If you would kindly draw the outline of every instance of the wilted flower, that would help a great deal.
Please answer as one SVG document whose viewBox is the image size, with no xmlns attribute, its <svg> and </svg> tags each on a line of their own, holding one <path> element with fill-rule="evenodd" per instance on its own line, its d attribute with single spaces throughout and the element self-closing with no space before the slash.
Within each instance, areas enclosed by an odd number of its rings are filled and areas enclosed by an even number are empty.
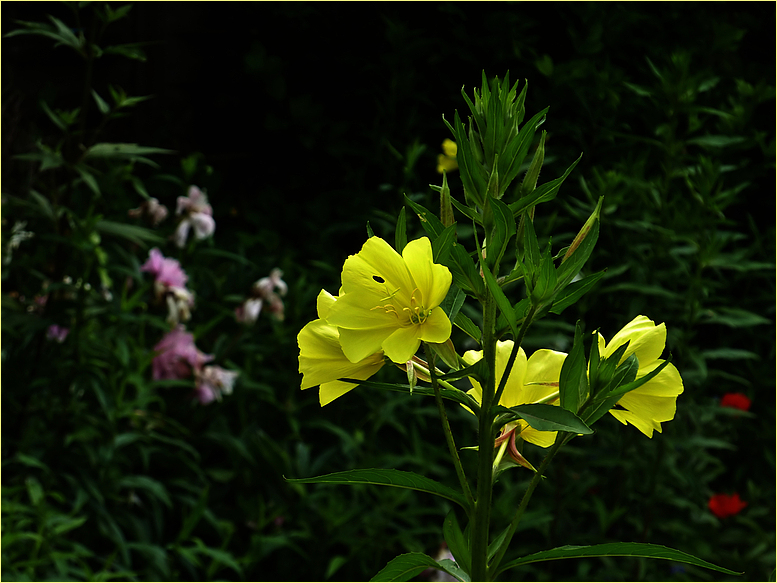
<svg viewBox="0 0 777 583">
<path fill-rule="evenodd" d="M 156 198 L 150 198 L 143 201 L 139 207 L 139 208 L 129 210 L 128 215 L 133 218 L 145 217 L 155 226 L 165 219 L 168 215 L 168 208 L 160 203 Z"/>
<path fill-rule="evenodd" d="M 444 154 L 438 155 L 438 161 L 437 172 L 441 174 L 444 172 L 450 172 L 458 169 L 457 156 L 457 145 L 453 140 L 445 139 L 442 144 Z"/>
<path fill-rule="evenodd" d="M 179 248 L 183 248 L 186 242 L 190 228 L 193 228 L 196 239 L 201 240 L 211 236 L 215 230 L 215 222 L 212 216 L 212 206 L 208 204 L 206 195 L 196 186 L 190 186 L 186 197 L 182 196 L 177 199 L 176 215 L 184 215 L 174 234 L 174 242 Z"/>
<path fill-rule="evenodd" d="M 204 366 L 201 371 L 196 371 L 196 381 L 195 394 L 200 403 L 204 405 L 212 402 L 215 400 L 221 400 L 222 395 L 232 393 L 234 383 L 239 373 L 227 370 L 215 365 Z"/>
<path fill-rule="evenodd" d="M 195 371 L 200 371 L 205 363 L 213 359 L 212 355 L 204 354 L 196 348 L 192 334 L 185 331 L 183 325 L 178 325 L 164 336 L 160 342 L 154 347 L 154 351 L 157 353 L 152 362 L 152 375 L 154 380 L 173 379 L 181 379 L 189 377 Z"/>
<path fill-rule="evenodd" d="M 272 270 L 269 276 L 262 278 L 253 284 L 250 297 L 243 302 L 235 311 L 236 319 L 239 323 L 250 324 L 255 323 L 264 305 L 281 322 L 284 318 L 284 305 L 281 297 L 287 293 L 288 288 L 286 283 L 281 279 L 282 271 L 276 268 Z"/>
<path fill-rule="evenodd" d="M 444 343 L 451 335 L 451 321 L 439 305 L 445 298 L 453 277 L 447 267 L 434 263 L 430 240 L 425 237 L 409 242 L 400 256 L 384 239 L 373 236 L 364 245 L 359 253 L 346 259 L 341 275 L 342 290 L 338 300 L 332 307 L 326 319 L 328 324 L 337 327 L 342 350 L 348 360 L 357 363 L 382 350 L 394 363 L 405 363 L 413 357 L 421 342 Z"/>
<path fill-rule="evenodd" d="M 317 300 L 318 319 L 307 324 L 298 334 L 299 358 L 299 370 L 303 375 L 301 390 L 320 385 L 319 398 L 322 407 L 356 387 L 356 384 L 339 381 L 340 378 L 350 378 L 360 380 L 366 380 L 376 373 L 384 364 L 383 353 L 379 351 L 355 363 L 346 358 L 340 345 L 338 329 L 326 322 L 326 317 L 338 299 L 322 289 Z"/>
<path fill-rule="evenodd" d="M 55 341 L 59 343 L 63 343 L 69 333 L 69 328 L 63 327 L 55 324 L 48 327 L 46 335 L 47 339 Z"/>
<path fill-rule="evenodd" d="M 724 518 L 738 514 L 743 508 L 747 506 L 747 503 L 741 500 L 738 493 L 734 493 L 733 495 L 721 494 L 714 495 L 709 499 L 708 506 L 711 512 L 719 518 Z"/>
<path fill-rule="evenodd" d="M 751 405 L 751 400 L 744 394 L 740 392 L 735 393 L 727 393 L 722 396 L 720 403 L 721 406 L 737 409 L 744 411 L 748 411 Z"/>
</svg>

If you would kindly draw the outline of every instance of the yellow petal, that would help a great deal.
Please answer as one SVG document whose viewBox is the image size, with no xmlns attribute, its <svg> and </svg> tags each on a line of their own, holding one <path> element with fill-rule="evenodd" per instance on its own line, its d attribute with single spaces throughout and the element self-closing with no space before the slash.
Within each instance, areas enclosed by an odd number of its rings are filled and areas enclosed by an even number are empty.
<svg viewBox="0 0 777 583">
<path fill-rule="evenodd" d="M 353 363 L 357 363 L 370 355 L 380 351 L 383 344 L 386 339 L 393 334 L 396 328 L 391 327 L 375 328 L 355 330 L 345 328 L 338 328 L 341 349 L 346 358 Z"/>
<path fill-rule="evenodd" d="M 510 372 L 502 395 L 499 404 L 509 408 L 518 405 L 528 402 L 524 399 L 524 382 L 526 371 L 527 358 L 523 348 L 519 348 L 514 364 Z M 514 345 L 513 341 L 509 340 L 507 341 L 498 341 L 496 353 L 496 387 L 497 389 L 505 372 L 509 357 Z"/>
<path fill-rule="evenodd" d="M 392 362 L 401 363 L 409 361 L 419 348 L 421 340 L 420 341 L 421 326 L 408 326 L 395 329 L 382 343 L 382 348 L 385 354 Z"/>
<path fill-rule="evenodd" d="M 446 156 L 451 157 L 457 157 L 457 145 L 455 141 L 446 138 L 442 144 L 442 149 Z"/>
<path fill-rule="evenodd" d="M 525 402 L 533 403 L 559 391 L 560 370 L 568 354 L 547 349 L 542 349 L 534 352 L 528 360 L 525 380 L 524 393 Z"/>
<path fill-rule="evenodd" d="M 298 336 L 298 345 L 300 350 L 299 361 L 299 371 L 304 375 L 300 388 L 305 389 L 342 378 L 355 378 L 364 380 L 379 370 L 383 365 L 383 356 L 379 353 L 373 353 L 355 364 L 346 358 L 340 346 L 337 329 L 329 325 L 324 321 L 319 319 L 309 323 L 300 332 Z"/>
<path fill-rule="evenodd" d="M 519 420 L 519 424 L 521 428 L 520 437 L 524 440 L 544 448 L 550 447 L 555 441 L 557 432 L 541 431 L 535 429 L 531 427 L 523 420 Z"/>
<path fill-rule="evenodd" d="M 425 322 L 419 326 L 420 332 L 420 339 L 427 342 L 438 343 L 442 343 L 446 341 L 450 338 L 452 328 L 450 320 L 443 310 L 437 306 L 427 318 Z"/>
<path fill-rule="evenodd" d="M 361 251 L 357 255 L 349 257 L 345 262 L 342 275 L 342 283 L 346 294 L 356 290 L 368 289 L 384 297 L 398 290 L 403 296 L 403 303 L 409 303 L 413 288 L 413 282 L 404 260 L 387 242 L 378 237 L 371 237 L 363 246 Z"/>
<path fill-rule="evenodd" d="M 666 335 L 666 328 L 664 323 L 657 326 L 645 316 L 637 316 L 612 338 L 601 355 L 608 357 L 619 347 L 629 341 L 629 346 L 621 360 L 621 363 L 633 353 L 640 362 L 640 368 L 650 364 L 660 357 L 665 347 Z"/>
<path fill-rule="evenodd" d="M 322 289 L 317 298 L 317 311 L 319 318 L 325 320 L 331 308 L 334 304 L 337 298 L 325 290 Z"/>
<path fill-rule="evenodd" d="M 426 309 L 431 309 L 439 305 L 446 296 L 451 284 L 452 278 L 450 270 L 445 266 L 434 263 L 431 244 L 428 238 L 423 237 L 408 243 L 403 251 L 402 256 L 414 282 L 414 288 L 420 289 L 423 300 L 423 304 Z M 409 290 L 411 294 L 414 290 Z"/>
</svg>

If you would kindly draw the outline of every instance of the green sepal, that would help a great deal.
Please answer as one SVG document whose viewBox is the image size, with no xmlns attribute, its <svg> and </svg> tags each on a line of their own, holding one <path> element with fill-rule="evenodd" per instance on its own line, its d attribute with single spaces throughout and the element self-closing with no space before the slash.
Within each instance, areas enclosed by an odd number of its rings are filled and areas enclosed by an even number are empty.
<svg viewBox="0 0 777 583">
<path fill-rule="evenodd" d="M 576 414 L 587 397 L 588 389 L 588 383 L 583 343 L 583 333 L 579 320 L 576 324 L 573 345 L 572 349 L 564 361 L 560 373 L 559 388 L 560 407 Z"/>
<path fill-rule="evenodd" d="M 369 221 L 369 219 L 366 223 L 366 229 L 368 237 L 369 238 L 371 238 L 375 236 L 375 235 Z"/>
<path fill-rule="evenodd" d="M 471 569 L 471 554 L 469 550 L 466 537 L 459 524 L 456 516 L 455 509 L 451 509 L 445 519 L 443 527 L 443 531 L 444 539 L 459 566 L 466 572 L 469 573 Z"/>
<path fill-rule="evenodd" d="M 395 232 L 395 249 L 400 255 L 407 244 L 406 221 L 405 208 L 403 205 L 398 217 Z"/>
<path fill-rule="evenodd" d="M 507 408 L 500 405 L 493 408 L 495 413 L 500 413 L 498 423 L 502 425 L 518 418 L 524 419 L 531 427 L 539 431 L 559 431 L 580 434 L 589 434 L 593 433 L 589 426 L 579 417 L 570 411 L 554 405 L 533 403 Z"/>
<path fill-rule="evenodd" d="M 443 180 L 440 192 L 440 205 L 441 209 L 440 214 L 440 218 L 443 225 L 447 227 L 453 225 L 455 221 L 453 213 L 452 200 L 450 189 L 447 183 L 447 174 L 445 170 L 443 170 Z"/>
</svg>

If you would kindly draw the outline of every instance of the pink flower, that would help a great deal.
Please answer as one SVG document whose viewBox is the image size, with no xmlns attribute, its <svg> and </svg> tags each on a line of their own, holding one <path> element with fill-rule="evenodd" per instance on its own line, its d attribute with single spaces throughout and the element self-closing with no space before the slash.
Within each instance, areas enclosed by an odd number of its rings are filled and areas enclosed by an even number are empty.
<svg viewBox="0 0 777 583">
<path fill-rule="evenodd" d="M 708 506 L 711 512 L 719 518 L 724 518 L 738 514 L 743 508 L 747 506 L 747 503 L 741 500 L 738 493 L 734 493 L 733 495 L 719 494 L 713 495 L 708 502 Z"/>
<path fill-rule="evenodd" d="M 195 395 L 201 404 L 208 404 L 216 400 L 220 401 L 223 394 L 231 394 L 232 392 L 234 383 L 239 373 L 226 370 L 219 366 L 211 365 L 213 366 L 205 366 L 197 376 Z"/>
<path fill-rule="evenodd" d="M 192 373 L 200 371 L 204 363 L 213 359 L 212 355 L 204 354 L 196 348 L 192 334 L 185 332 L 183 325 L 178 325 L 163 337 L 161 341 L 154 347 L 154 351 L 157 353 L 152 362 L 152 376 L 154 380 L 173 379 L 181 379 L 189 377 Z"/>
<path fill-rule="evenodd" d="M 161 284 L 165 287 L 172 287 L 185 288 L 188 277 L 181 268 L 180 264 L 177 260 L 170 258 L 165 258 L 158 248 L 152 248 L 149 254 L 149 258 L 145 264 L 141 266 L 140 271 L 150 273 L 155 277 L 155 281 Z"/>
<path fill-rule="evenodd" d="M 243 303 L 235 309 L 235 317 L 237 322 L 245 324 L 252 324 L 256 322 L 261 311 L 263 303 L 263 300 L 259 298 L 249 298 Z"/>
<path fill-rule="evenodd" d="M 155 248 L 150 251 L 148 261 L 139 269 L 152 274 L 155 278 L 155 293 L 157 300 L 165 299 L 168 309 L 168 323 L 174 325 L 182 321 L 189 321 L 191 314 L 191 309 L 194 305 L 194 295 L 185 287 L 188 277 L 182 269 L 178 261 L 171 258 L 165 258 L 159 249 Z"/>
<path fill-rule="evenodd" d="M 726 393 L 721 399 L 720 406 L 738 409 L 744 411 L 748 411 L 751 405 L 751 401 L 744 393 Z"/>
<path fill-rule="evenodd" d="M 59 343 L 63 343 L 69 333 L 69 328 L 59 326 L 55 324 L 48 327 L 46 335 L 47 339 L 55 341 Z"/>
<path fill-rule="evenodd" d="M 190 228 L 194 229 L 195 238 L 201 240 L 211 236 L 215 230 L 215 222 L 212 216 L 212 207 L 208 204 L 206 195 L 196 186 L 190 186 L 186 197 L 178 197 L 177 202 L 176 215 L 184 215 L 173 236 L 175 244 L 182 249 L 186 242 Z"/>
</svg>

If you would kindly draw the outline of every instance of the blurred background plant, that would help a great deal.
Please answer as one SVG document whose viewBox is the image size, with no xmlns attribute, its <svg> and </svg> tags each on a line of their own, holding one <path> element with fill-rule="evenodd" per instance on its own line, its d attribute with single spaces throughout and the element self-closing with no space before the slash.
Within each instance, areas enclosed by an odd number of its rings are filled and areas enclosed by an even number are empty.
<svg viewBox="0 0 777 583">
<path fill-rule="evenodd" d="M 338 9 L 324 4 L 9 3 L 3 6 L 2 315 L 2 578 L 9 580 L 201 579 L 366 580 L 400 552 L 437 550 L 444 503 L 407 491 L 286 485 L 282 477 L 306 477 L 357 466 L 408 469 L 454 484 L 431 401 L 359 389 L 321 411 L 314 391 L 299 392 L 296 334 L 314 315 L 317 291 L 337 288 L 339 265 L 363 243 L 366 222 L 389 240 L 405 193 L 427 206 L 435 204 L 436 166 L 448 133 L 440 117 L 463 107 L 459 91 L 479 84 L 481 71 L 529 79 L 528 112 L 551 106 L 546 143 L 548 175 L 559 175 L 583 152 L 583 158 L 563 187 L 554 210 L 538 209 L 537 234 L 567 232 L 570 241 L 600 195 L 605 195 L 600 237 L 590 270 L 609 269 L 595 289 L 562 315 L 544 319 L 526 341 L 529 350 L 545 345 L 568 351 L 576 318 L 608 336 L 640 312 L 667 323 L 670 351 L 686 383 L 676 418 L 654 440 L 604 421 L 586 448 L 571 446 L 558 458 L 515 539 L 523 554 L 560 545 L 624 541 L 663 543 L 762 580 L 774 570 L 774 255 L 774 53 L 760 47 L 775 15 L 772 4 L 496 4 L 356 5 L 349 9 L 362 26 L 346 26 Z M 180 261 L 196 300 L 187 329 L 215 363 L 240 373 L 233 393 L 206 407 L 193 401 L 193 380 L 154 380 L 151 373 L 152 350 L 169 328 L 165 307 L 153 304 L 153 279 L 139 271 L 153 246 Z M 710 572 L 660 561 L 601 559 L 533 564 L 503 576 L 523 580 L 707 580 Z M 211 238 L 174 246 L 175 202 L 193 184 L 207 192 L 217 229 Z M 282 319 L 265 304 L 254 324 L 237 323 L 234 310 L 260 294 L 252 285 L 278 267 L 287 286 Z M 497 517 L 517 505 L 528 475 L 506 472 L 497 486 Z M 154 197 L 171 211 L 155 226 L 126 214 Z M 457 432 L 475 431 L 466 412 L 453 411 Z M 715 495 L 736 493 L 748 506 L 721 506 Z M 463 196 L 454 170 L 448 180 L 456 197 Z M 409 217 L 408 229 L 422 235 L 418 222 Z"/>
</svg>

